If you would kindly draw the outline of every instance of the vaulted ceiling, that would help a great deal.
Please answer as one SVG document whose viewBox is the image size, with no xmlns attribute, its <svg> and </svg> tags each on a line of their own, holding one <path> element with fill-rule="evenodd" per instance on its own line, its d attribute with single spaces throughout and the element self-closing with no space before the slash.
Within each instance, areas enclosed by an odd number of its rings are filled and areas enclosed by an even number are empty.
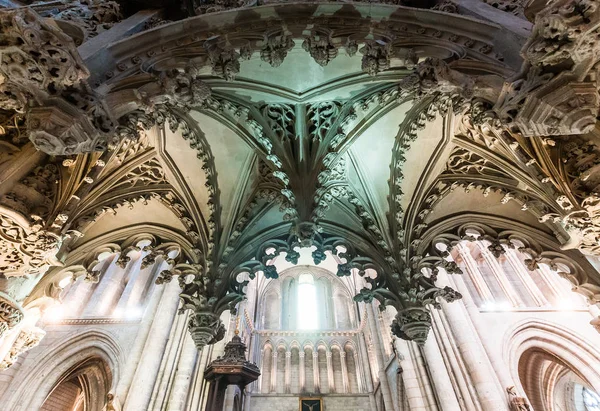
<svg viewBox="0 0 600 411">
<path fill-rule="evenodd" d="M 569 240 L 587 252 L 594 248 L 594 237 L 567 220 L 571 209 L 590 215 L 584 199 L 595 190 L 589 177 L 575 183 L 572 170 L 581 162 L 565 160 L 569 155 L 581 158 L 563 134 L 579 134 L 590 146 L 585 157 L 595 171 L 598 129 L 578 119 L 573 132 L 551 132 L 545 118 L 524 122 L 522 109 L 530 102 L 513 83 L 511 96 L 503 84 L 519 74 L 523 37 L 508 45 L 502 26 L 454 13 L 382 4 L 320 3 L 305 2 L 227 10 L 160 24 L 128 37 L 107 37 L 110 30 L 76 48 L 64 22 L 57 24 L 29 10 L 2 12 L 7 45 L 2 73 L 20 73 L 1 79 L 6 98 L 1 112 L 16 126 L 4 132 L 3 159 L 26 158 L 29 164 L 0 187 L 3 218 L 38 242 L 47 237 L 45 254 L 9 250 L 4 254 L 22 261 L 10 264 L 16 276 L 44 265 L 89 265 L 108 242 L 123 248 L 130 235 L 146 233 L 157 243 L 177 243 L 182 251 L 163 280 L 179 274 L 184 307 L 196 311 L 192 327 L 204 329 L 197 345 L 213 342 L 218 314 L 243 298 L 244 286 L 257 275 L 278 276 L 272 259 L 282 252 L 288 262 L 296 262 L 299 248 L 311 247 L 314 264 L 322 263 L 325 253 L 339 254 L 338 276 L 348 275 L 355 268 L 368 284 L 356 299 L 394 305 L 402 314 L 396 334 L 423 342 L 430 322 L 426 307 L 441 298 L 451 301 L 460 297 L 454 290 L 435 287 L 437 266 L 454 271 L 445 254 L 430 248 L 441 234 L 447 244 L 469 236 L 465 227 L 473 222 L 481 236 L 511 247 L 517 236 L 535 261 L 552 264 L 559 257 L 571 261 L 566 273 L 589 298 L 598 298 L 600 282 L 579 251 L 560 251 L 560 244 Z M 45 65 L 59 64 L 61 71 L 34 81 L 16 70 L 22 49 L 44 75 L 43 63 L 31 50 L 41 47 Z M 50 293 L 60 270 L 52 268 L 35 287 L 31 300 Z M 533 123 L 546 137 L 527 138 Z M 27 30 L 37 33 L 40 40 L 23 36 Z M 55 62 L 57 48 L 64 58 Z M 541 73 L 532 69 L 527 79 Z M 368 268 L 378 275 L 364 275 Z"/>
</svg>

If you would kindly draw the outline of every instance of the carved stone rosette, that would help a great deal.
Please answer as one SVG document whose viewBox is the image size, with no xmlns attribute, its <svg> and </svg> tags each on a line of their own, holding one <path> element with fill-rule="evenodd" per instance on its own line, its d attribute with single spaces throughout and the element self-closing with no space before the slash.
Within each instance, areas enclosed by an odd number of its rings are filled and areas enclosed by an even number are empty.
<svg viewBox="0 0 600 411">
<path fill-rule="evenodd" d="M 22 310 L 19 305 L 6 295 L 0 292 L 0 339 L 11 329 L 13 328 L 23 320 L 24 314 Z"/>
</svg>

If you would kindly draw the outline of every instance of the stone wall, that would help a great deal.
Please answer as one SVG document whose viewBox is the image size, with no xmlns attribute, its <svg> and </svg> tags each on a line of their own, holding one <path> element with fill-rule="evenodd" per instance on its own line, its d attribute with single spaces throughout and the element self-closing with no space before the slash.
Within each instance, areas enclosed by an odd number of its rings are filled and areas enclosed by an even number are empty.
<svg viewBox="0 0 600 411">
<path fill-rule="evenodd" d="M 299 396 L 293 395 L 280 395 L 276 396 L 270 395 L 255 394 L 250 397 L 250 410 L 266 409 L 275 411 L 298 411 L 299 407 Z M 343 395 L 329 395 L 323 396 L 323 411 L 363 411 L 370 410 L 369 394 L 355 395 Z"/>
</svg>

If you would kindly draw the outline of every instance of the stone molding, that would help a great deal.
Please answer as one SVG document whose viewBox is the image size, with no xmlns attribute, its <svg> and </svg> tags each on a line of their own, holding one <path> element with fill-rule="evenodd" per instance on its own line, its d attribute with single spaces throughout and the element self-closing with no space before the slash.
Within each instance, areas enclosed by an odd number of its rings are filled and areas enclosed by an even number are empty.
<svg viewBox="0 0 600 411">
<path fill-rule="evenodd" d="M 4 337 L 8 332 L 15 327 L 22 321 L 24 317 L 24 313 L 21 307 L 12 299 L 3 293 L 0 292 L 0 338 Z"/>
</svg>

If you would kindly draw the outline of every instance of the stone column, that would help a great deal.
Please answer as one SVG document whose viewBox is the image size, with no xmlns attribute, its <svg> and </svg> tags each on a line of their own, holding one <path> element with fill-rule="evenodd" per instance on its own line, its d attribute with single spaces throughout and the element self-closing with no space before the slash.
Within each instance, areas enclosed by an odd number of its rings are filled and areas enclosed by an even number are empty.
<svg viewBox="0 0 600 411">
<path fill-rule="evenodd" d="M 166 285 L 160 301 L 160 309 L 155 314 L 151 329 L 145 344 L 130 390 L 131 395 L 128 395 L 123 408 L 124 411 L 130 411 L 147 410 L 151 396 L 168 340 L 179 303 L 179 294 L 181 290 L 177 281 L 172 281 Z"/>
<path fill-rule="evenodd" d="M 442 310 L 432 310 L 433 325 L 432 330 L 435 336 L 440 342 L 438 346 L 440 348 L 442 356 L 446 359 L 447 369 L 453 373 L 448 376 L 452 377 L 453 385 L 459 392 L 458 398 L 460 405 L 460 409 L 479 409 L 479 407 L 474 389 L 468 380 L 468 376 L 464 371 L 464 362 L 461 357 L 448 323 Z"/>
<path fill-rule="evenodd" d="M 121 312 L 125 312 L 129 309 L 134 308 L 142 303 L 142 297 L 148 287 L 148 284 L 152 285 L 153 282 L 158 273 L 164 269 L 163 265 L 165 265 L 161 257 L 157 257 L 155 263 L 150 266 L 141 269 L 141 262 L 139 262 L 139 269 L 137 263 L 129 278 L 117 305 L 117 309 Z M 139 258 L 143 261 L 142 257 Z"/>
<path fill-rule="evenodd" d="M 274 348 L 273 351 L 272 355 L 271 380 L 271 388 L 270 392 L 276 392 L 277 372 L 277 362 L 278 354 L 277 349 Z"/>
<path fill-rule="evenodd" d="M 355 369 L 354 371 L 356 376 L 358 389 L 359 392 L 362 393 L 366 391 L 365 388 L 363 379 L 361 375 L 359 364 L 359 358 L 358 354 L 355 350 L 353 354 L 354 360 Z"/>
<path fill-rule="evenodd" d="M 363 380 L 363 388 L 365 388 L 367 392 L 374 392 L 373 383 L 373 378 L 371 373 L 371 369 L 366 346 L 364 333 L 360 333 L 360 335 L 358 335 L 359 347 L 361 353 L 361 357 L 366 361 L 366 364 L 361 363 L 361 376 Z"/>
<path fill-rule="evenodd" d="M 452 331 L 462 358 L 470 377 L 483 411 L 503 411 L 507 410 L 506 397 L 500 390 L 500 385 L 496 377 L 496 373 L 473 325 L 462 301 L 447 303 L 443 300 L 442 307 Z M 438 277 L 438 287 L 448 284 L 448 275 L 440 270 Z M 468 291 L 457 285 L 458 291 L 468 296 Z M 456 279 L 466 288 L 461 278 Z"/>
<path fill-rule="evenodd" d="M 184 343 L 179 360 L 168 402 L 167 411 L 185 411 L 186 409 L 185 405 L 191 382 L 195 364 L 198 359 L 198 351 L 192 338 L 186 328 L 185 331 Z"/>
<path fill-rule="evenodd" d="M 346 354 L 344 351 L 340 351 L 340 359 L 342 375 L 343 390 L 344 394 L 349 392 L 349 385 L 347 368 L 346 359 Z"/>
<path fill-rule="evenodd" d="M 81 315 L 81 311 L 84 309 L 92 294 L 95 284 L 84 279 L 85 276 L 80 276 L 72 285 L 66 296 L 62 300 L 68 303 L 69 316 L 77 318 Z"/>
<path fill-rule="evenodd" d="M 285 392 L 287 393 L 291 393 L 291 353 L 288 349 L 285 354 Z"/>
<path fill-rule="evenodd" d="M 262 349 L 261 350 L 260 362 L 259 364 L 262 371 L 264 366 L 265 360 L 265 352 L 264 348 Z M 261 376 L 257 381 L 258 385 L 258 392 L 261 393 L 262 393 L 263 380 L 262 375 Z"/>
<path fill-rule="evenodd" d="M 539 288 L 524 265 L 516 255 L 516 251 L 512 249 L 507 249 L 505 255 L 509 263 L 517 274 L 523 284 L 534 301 L 536 305 L 541 306 L 549 305 L 548 301 Z"/>
<path fill-rule="evenodd" d="M 319 369 L 318 354 L 318 350 L 315 349 L 313 352 L 313 370 L 314 392 L 316 393 L 320 393 Z"/>
<path fill-rule="evenodd" d="M 332 364 L 332 354 L 330 350 L 326 350 L 326 355 L 327 371 L 328 379 L 329 393 L 331 393 L 335 392 L 335 385 L 333 369 Z"/>
<path fill-rule="evenodd" d="M 151 296 L 150 300 L 146 308 L 144 317 L 141 322 L 130 352 L 128 356 L 126 364 L 116 390 L 119 401 L 123 404 L 128 394 L 130 386 L 139 363 L 153 323 L 158 307 L 161 302 L 165 287 L 156 287 Z"/>
<path fill-rule="evenodd" d="M 452 382 L 449 376 L 449 370 L 444 362 L 442 355 L 439 349 L 437 341 L 432 330 L 423 348 L 423 353 L 429 369 L 433 385 L 436 393 L 441 411 L 449 411 L 460 410 L 461 408 L 455 393 Z"/>
<path fill-rule="evenodd" d="M 109 309 L 108 304 L 110 299 L 114 298 L 115 294 L 119 291 L 121 280 L 124 274 L 124 270 L 115 263 L 119 255 L 115 254 L 106 259 L 102 265 L 102 273 L 100 276 L 99 282 L 96 286 L 91 296 L 85 304 L 82 316 L 85 317 L 103 315 Z"/>
<path fill-rule="evenodd" d="M 506 297 L 513 307 L 524 306 L 523 302 L 518 294 L 510 283 L 502 268 L 499 264 L 496 258 L 484 243 L 477 241 L 477 244 L 485 260 L 501 288 L 505 297 Z"/>
<path fill-rule="evenodd" d="M 300 393 L 305 392 L 305 352 L 303 351 L 299 351 L 299 389 Z"/>
<path fill-rule="evenodd" d="M 424 400 L 425 395 L 421 390 L 420 382 L 415 369 L 415 361 L 411 354 L 408 346 L 409 342 L 396 338 L 394 343 L 397 353 L 400 354 L 400 362 L 402 369 L 402 378 L 408 402 L 409 403 L 410 411 L 427 411 L 427 406 Z"/>
<path fill-rule="evenodd" d="M 361 363 L 359 363 L 357 354 L 355 354 L 355 363 L 357 367 L 360 365 L 361 372 L 361 376 L 363 380 L 363 388 L 369 393 L 370 407 L 371 410 L 377 410 L 377 405 L 373 393 L 374 393 L 373 378 L 370 367 L 369 362 L 368 352 L 366 347 L 364 331 L 357 336 L 359 343 L 359 348 L 361 352 L 361 356 L 367 364 Z M 361 379 L 359 377 L 359 382 Z"/>
<path fill-rule="evenodd" d="M 548 266 L 544 264 L 540 264 L 538 271 L 543 279 L 555 295 L 558 303 L 562 301 L 571 301 L 572 295 L 572 291 L 566 287 L 564 283 L 561 282 L 559 277 L 556 272 L 552 272 Z"/>
<path fill-rule="evenodd" d="M 483 304 L 487 302 L 493 302 L 494 300 L 493 294 L 485 282 L 481 273 L 478 268 L 469 248 L 462 242 L 460 242 L 457 247 L 460 256 L 464 262 L 467 273 L 471 279 L 475 287 L 478 292 Z"/>
<path fill-rule="evenodd" d="M 387 376 L 385 369 L 386 364 L 383 355 L 381 336 L 377 331 L 377 326 L 376 324 L 377 318 L 375 314 L 373 304 L 366 304 L 368 316 L 367 320 L 368 322 L 371 335 L 374 345 L 374 349 L 379 366 L 378 367 L 379 370 L 378 375 L 384 401 L 385 408 L 391 410 L 395 409 Z"/>
</svg>

